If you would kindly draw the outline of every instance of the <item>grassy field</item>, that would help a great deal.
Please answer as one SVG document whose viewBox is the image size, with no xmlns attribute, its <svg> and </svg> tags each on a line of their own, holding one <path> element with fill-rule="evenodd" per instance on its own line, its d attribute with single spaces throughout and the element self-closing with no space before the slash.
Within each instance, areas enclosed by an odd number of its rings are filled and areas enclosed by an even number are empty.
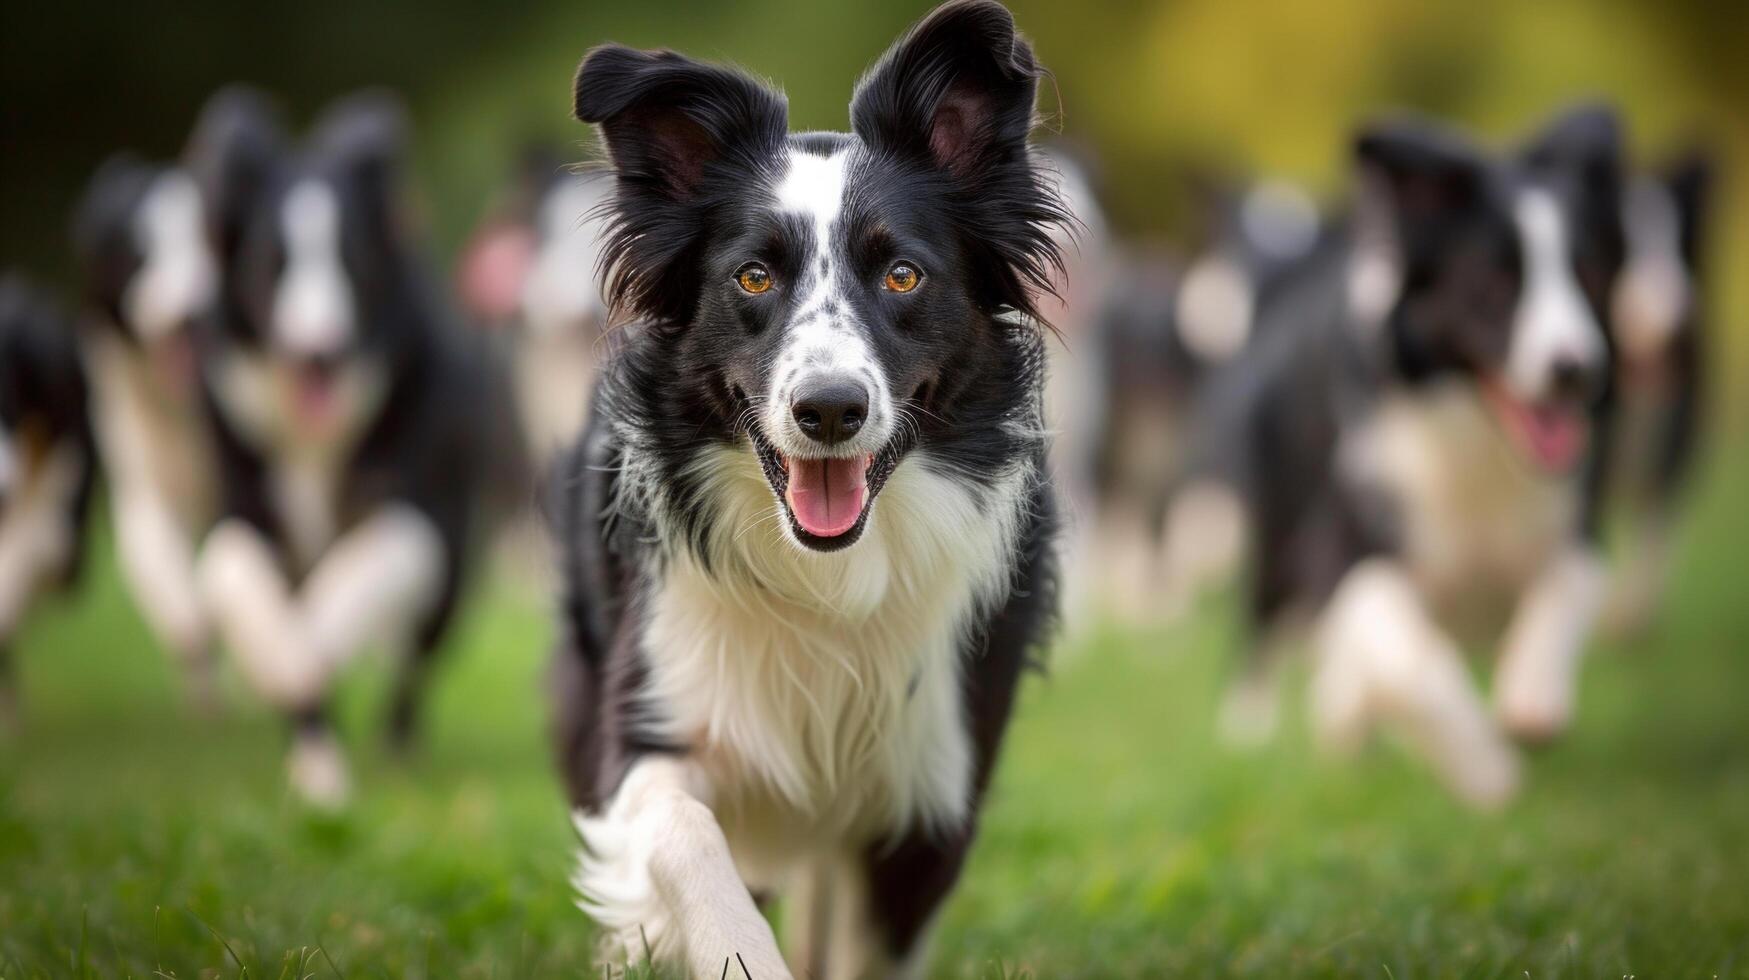
<svg viewBox="0 0 1749 980">
<path fill-rule="evenodd" d="M 1105 634 L 1029 683 L 975 854 L 936 939 L 936 972 L 944 976 L 1160 976 L 1749 977 L 1749 584 L 1748 467 L 1714 471 L 1696 503 L 1669 615 L 1653 634 L 1629 646 L 1605 644 L 1590 663 L 1578 731 L 1532 761 L 1524 798 L 1496 818 L 1466 814 L 1388 746 L 1347 765 L 1315 759 L 1291 723 L 1271 749 L 1241 756 L 1219 748 L 1210 733 L 1231 627 L 1220 607 L 1173 631 Z M 102 554 L 81 598 L 42 613 L 19 645 L 26 721 L 0 748 L 0 977 L 594 977 L 588 924 L 569 902 L 571 835 L 545 750 L 540 675 L 546 626 L 541 597 L 497 588 L 470 608 L 436 691 L 428 747 L 409 763 L 386 758 L 375 739 L 383 671 L 364 669 L 347 690 L 347 729 L 362 758 L 359 804 L 343 818 L 316 818 L 284 796 L 279 726 L 239 698 L 221 719 L 186 718 Z"/>
</svg>

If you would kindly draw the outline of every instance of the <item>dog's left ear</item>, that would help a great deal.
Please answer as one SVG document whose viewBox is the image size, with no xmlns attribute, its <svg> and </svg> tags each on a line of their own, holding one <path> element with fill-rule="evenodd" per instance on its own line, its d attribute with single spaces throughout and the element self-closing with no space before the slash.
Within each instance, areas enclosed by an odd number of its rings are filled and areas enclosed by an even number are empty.
<svg viewBox="0 0 1749 980">
<path fill-rule="evenodd" d="M 1531 139 L 1521 153 L 1521 158 L 1529 168 L 1548 171 L 1563 169 L 1577 177 L 1587 193 L 1599 195 L 1598 203 L 1614 209 L 1620 194 L 1624 156 L 1622 126 L 1614 108 L 1601 104 L 1583 104 L 1570 109 L 1557 116 Z"/>
<path fill-rule="evenodd" d="M 1687 263 L 1696 268 L 1701 264 L 1708 213 L 1715 182 L 1715 166 L 1711 154 L 1703 148 L 1693 148 L 1663 168 L 1661 178 L 1675 203 L 1679 214 L 1681 246 Z"/>
<path fill-rule="evenodd" d="M 850 108 L 853 130 L 873 147 L 924 158 L 963 181 L 975 181 L 991 168 L 1025 162 L 1027 138 L 1033 125 L 1037 79 L 1043 74 L 1028 43 L 1018 35 L 1010 12 L 994 0 L 955 0 L 936 9 L 901 38 L 859 83 Z"/>
<path fill-rule="evenodd" d="M 385 229 L 394 230 L 396 199 L 408 141 L 409 124 L 405 110 L 399 99 L 386 91 L 366 90 L 342 98 L 325 109 L 314 130 L 311 144 L 337 175 L 364 192 L 354 205 L 381 208 L 382 212 L 371 217 L 383 220 Z"/>
</svg>

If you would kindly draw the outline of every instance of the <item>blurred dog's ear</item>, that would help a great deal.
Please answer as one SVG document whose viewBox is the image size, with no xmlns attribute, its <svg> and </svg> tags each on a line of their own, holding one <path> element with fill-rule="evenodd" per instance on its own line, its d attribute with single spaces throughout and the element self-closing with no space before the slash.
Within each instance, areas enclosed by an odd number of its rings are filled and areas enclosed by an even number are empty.
<svg viewBox="0 0 1749 980">
<path fill-rule="evenodd" d="M 1361 194 L 1383 202 L 1403 226 L 1444 220 L 1479 204 L 1485 198 L 1489 168 L 1486 156 L 1459 134 L 1419 120 L 1400 120 L 1371 125 L 1363 129 L 1356 139 L 1354 151 L 1361 182 Z"/>
<path fill-rule="evenodd" d="M 580 65 L 574 83 L 573 115 L 582 122 L 598 124 L 623 188 L 652 192 L 680 202 L 694 198 L 711 165 L 733 158 L 751 166 L 779 150 L 787 131 L 787 104 L 783 96 L 739 71 L 695 61 L 672 51 L 641 51 L 618 45 L 605 45 L 591 50 Z"/>
<path fill-rule="evenodd" d="M 1661 178 L 1675 203 L 1679 215 L 1681 247 L 1685 261 L 1693 268 L 1701 266 L 1707 223 L 1707 216 L 1714 193 L 1716 167 L 1711 153 L 1702 147 L 1688 150 L 1665 167 Z"/>
<path fill-rule="evenodd" d="M 853 131 L 877 149 L 925 158 L 963 181 L 974 181 L 991 167 L 1025 163 L 1027 139 L 1033 126 L 1037 79 L 1043 74 L 1027 41 L 1018 35 L 1011 13 L 994 0 L 957 0 L 937 8 L 896 43 L 859 83 L 851 104 Z"/>
<path fill-rule="evenodd" d="M 185 163 L 203 194 L 210 241 L 218 255 L 227 262 L 238 253 L 253 206 L 275 178 L 286 151 L 286 141 L 274 108 L 261 93 L 240 86 L 221 90 L 210 99 L 202 111 L 185 152 Z"/>
<path fill-rule="evenodd" d="M 366 90 L 343 97 L 326 108 L 314 128 L 311 145 L 317 152 L 354 171 L 376 179 L 392 180 L 402 165 L 408 140 L 409 126 L 405 110 L 399 99 L 387 91 Z"/>
<path fill-rule="evenodd" d="M 1619 176 L 1623 154 L 1622 128 L 1617 112 L 1607 105 L 1588 103 L 1572 107 L 1560 113 L 1527 142 L 1521 156 L 1525 163 L 1533 168 L 1570 167 L 1589 176 Z"/>
</svg>

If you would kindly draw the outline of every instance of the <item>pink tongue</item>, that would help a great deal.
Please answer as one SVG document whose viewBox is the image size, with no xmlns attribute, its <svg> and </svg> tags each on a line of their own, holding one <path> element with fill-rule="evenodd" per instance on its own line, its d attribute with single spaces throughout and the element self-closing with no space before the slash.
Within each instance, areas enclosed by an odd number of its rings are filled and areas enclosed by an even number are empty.
<svg viewBox="0 0 1749 980">
<path fill-rule="evenodd" d="M 307 424 L 319 425 L 325 422 L 332 409 L 335 396 L 333 379 L 328 372 L 305 368 L 298 368 L 294 383 L 294 399 L 298 416 Z"/>
<path fill-rule="evenodd" d="M 1553 471 L 1566 471 L 1574 464 L 1583 449 L 1585 441 L 1585 424 L 1575 412 L 1544 409 L 1531 409 L 1524 413 L 1527 436 L 1535 454 L 1544 466 Z"/>
<path fill-rule="evenodd" d="M 834 537 L 849 531 L 860 517 L 866 497 L 866 475 L 872 456 L 864 455 L 855 458 L 818 460 L 790 459 L 788 463 L 788 487 L 786 495 L 791 511 L 804 530 L 817 537 Z"/>
</svg>

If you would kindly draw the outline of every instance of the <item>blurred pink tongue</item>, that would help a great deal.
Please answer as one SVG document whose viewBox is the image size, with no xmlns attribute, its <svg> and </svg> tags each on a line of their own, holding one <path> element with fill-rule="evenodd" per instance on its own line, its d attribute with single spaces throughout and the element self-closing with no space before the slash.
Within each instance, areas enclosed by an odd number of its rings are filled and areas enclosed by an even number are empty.
<svg viewBox="0 0 1749 980">
<path fill-rule="evenodd" d="M 845 533 L 855 525 L 862 511 L 866 497 L 866 475 L 872 456 L 864 455 L 846 459 L 809 460 L 792 458 L 788 460 L 788 487 L 786 495 L 791 511 L 804 530 L 817 537 L 834 537 Z"/>
<path fill-rule="evenodd" d="M 1523 411 L 1525 436 L 1539 462 L 1546 468 L 1555 472 L 1564 472 L 1572 467 L 1582 452 L 1586 439 L 1586 422 L 1577 412 L 1558 409 L 1534 408 Z"/>
</svg>

